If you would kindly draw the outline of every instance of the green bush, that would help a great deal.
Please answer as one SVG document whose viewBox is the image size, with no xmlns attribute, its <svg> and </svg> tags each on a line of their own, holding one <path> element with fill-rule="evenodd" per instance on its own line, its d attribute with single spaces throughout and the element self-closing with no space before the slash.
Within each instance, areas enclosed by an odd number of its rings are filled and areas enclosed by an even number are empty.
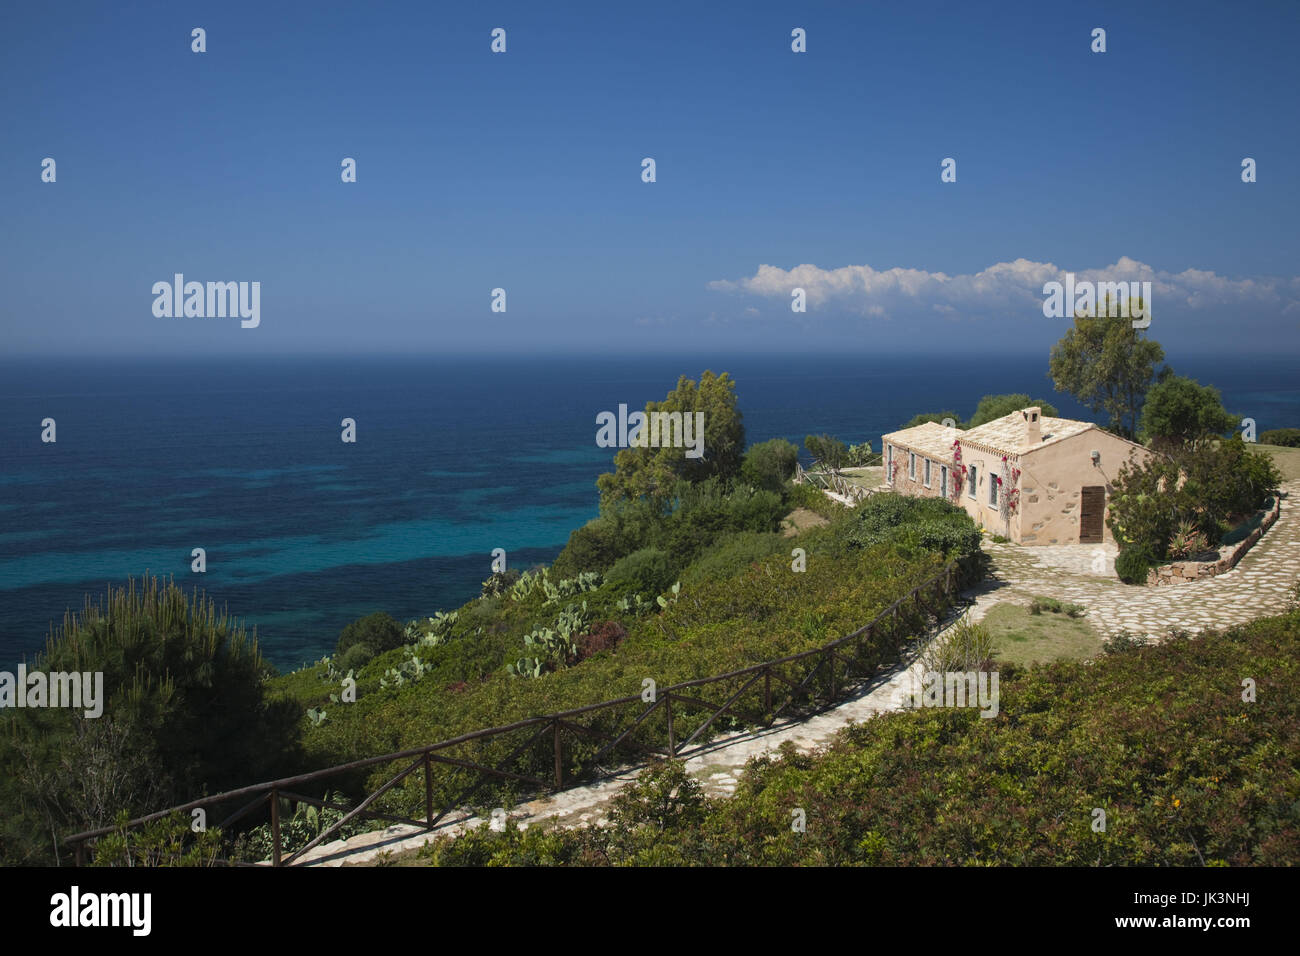
<svg viewBox="0 0 1300 956">
<path fill-rule="evenodd" d="M 101 715 L 88 717 L 81 709 L 46 708 L 0 711 L 0 852 L 3 863 L 53 864 L 57 858 L 54 840 L 82 830 L 112 825 L 121 810 L 134 816 L 183 802 L 205 792 L 214 792 L 266 779 L 298 763 L 300 705 L 271 693 L 266 682 L 272 671 L 262 658 L 255 639 L 197 590 L 190 596 L 172 582 L 149 578 L 110 590 L 96 603 L 88 595 L 80 613 L 69 612 L 34 665 L 33 671 L 102 673 Z"/>
<path fill-rule="evenodd" d="M 356 644 L 367 644 L 373 654 L 380 654 L 402 646 L 408 642 L 403 627 L 390 615 L 385 612 L 376 612 L 351 622 L 344 627 L 336 643 L 335 656 L 341 658 Z"/>
<path fill-rule="evenodd" d="M 1041 615 L 1044 610 L 1054 613 L 1062 613 L 1071 618 L 1082 617 L 1086 609 L 1080 605 L 1069 603 L 1064 603 L 1056 599 L 1047 597 L 1033 597 L 1027 611 L 1032 615 Z"/>
<path fill-rule="evenodd" d="M 1220 436 L 1237 426 L 1239 418 L 1227 412 L 1223 407 L 1219 391 L 1212 386 L 1203 386 L 1192 379 L 1170 374 L 1148 390 L 1142 407 L 1139 434 L 1143 441 L 1168 442 L 1195 442 L 1210 436 Z"/>
<path fill-rule="evenodd" d="M 775 438 L 751 447 L 745 454 L 741 467 L 741 480 L 755 487 L 780 493 L 786 483 L 794 474 L 798 458 L 798 447 L 783 438 Z"/>
<path fill-rule="evenodd" d="M 746 768 L 733 797 L 710 800 L 664 767 L 646 779 L 608 826 L 546 827 L 487 835 L 478 840 L 439 838 L 424 854 L 439 865 L 632 865 L 652 862 L 708 866 L 1076 866 L 1105 867 L 1296 866 L 1300 860 L 1293 754 L 1300 752 L 1300 615 L 1292 613 L 1187 640 L 1179 635 L 1153 646 L 1132 646 L 1091 661 L 1062 661 L 1026 669 L 1000 667 L 999 715 L 985 720 L 975 708 L 926 707 L 885 714 L 843 730 L 828 745 L 808 754 L 789 742 L 774 754 L 756 757 Z M 1256 674 L 1262 704 L 1241 701 L 1239 674 Z M 793 808 L 803 809 L 808 825 L 802 833 L 790 826 Z M 1106 833 L 1092 827 L 1098 806 L 1108 815 Z"/>
<path fill-rule="evenodd" d="M 1300 447 L 1300 428 L 1282 428 L 1263 431 L 1258 436 L 1258 441 L 1263 444 L 1286 447 Z"/>
<path fill-rule="evenodd" d="M 681 578 L 684 586 L 711 579 L 724 579 L 740 573 L 755 563 L 780 552 L 788 554 L 793 545 L 789 539 L 778 533 L 746 532 L 731 532 L 720 537 L 713 546 L 683 572 Z"/>
<path fill-rule="evenodd" d="M 869 547 L 882 544 L 894 544 L 907 549 L 920 549 L 938 552 L 949 556 L 974 554 L 980 550 L 980 536 L 977 526 L 963 509 L 942 498 L 922 498 L 890 492 L 883 492 L 872 495 L 857 507 L 848 536 L 849 544 L 856 547 Z"/>
<path fill-rule="evenodd" d="M 493 572 L 489 578 L 482 582 L 480 597 L 485 598 L 500 597 L 507 593 L 519 580 L 522 573 L 516 569 L 509 569 L 501 572 Z"/>
<path fill-rule="evenodd" d="M 666 552 L 653 548 L 644 548 L 618 560 L 605 576 L 611 584 L 631 593 L 638 593 L 648 596 L 658 595 L 669 588 L 677 578 L 677 571 Z"/>
<path fill-rule="evenodd" d="M 374 651 L 367 643 L 357 643 L 350 646 L 338 660 L 337 669 L 345 673 L 349 671 L 358 671 L 376 655 Z"/>
<path fill-rule="evenodd" d="M 1157 559 L 1149 548 L 1141 545 L 1130 545 L 1121 550 L 1115 560 L 1116 575 L 1126 584 L 1146 585 L 1149 569 L 1157 563 Z"/>
<path fill-rule="evenodd" d="M 616 516 L 602 515 L 572 532 L 566 545 L 551 566 L 552 572 L 561 577 L 569 577 L 584 571 L 603 571 L 610 567 L 620 558 L 636 549 L 637 543 L 626 534 Z"/>
<path fill-rule="evenodd" d="M 993 662 L 993 635 L 984 624 L 971 622 L 968 614 L 964 614 L 928 646 L 922 656 L 922 662 L 925 670 L 943 673 L 991 670 Z"/>
</svg>

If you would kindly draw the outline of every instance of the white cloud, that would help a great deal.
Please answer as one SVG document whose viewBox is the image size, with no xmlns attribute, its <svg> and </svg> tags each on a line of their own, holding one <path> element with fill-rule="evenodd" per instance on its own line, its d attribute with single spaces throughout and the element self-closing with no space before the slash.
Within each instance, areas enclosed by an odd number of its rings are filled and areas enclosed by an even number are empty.
<svg viewBox="0 0 1300 956">
<path fill-rule="evenodd" d="M 709 282 L 710 289 L 789 301 L 792 288 L 804 288 L 810 309 L 829 303 L 871 317 L 894 318 L 938 313 L 947 318 L 1041 314 L 1046 281 L 1063 281 L 1066 268 L 1022 258 L 995 264 L 975 274 L 954 275 L 903 268 L 877 270 L 867 265 L 853 265 L 827 270 L 807 263 L 788 270 L 761 264 L 753 277 Z M 1072 269 L 1077 281 L 1151 281 L 1153 312 L 1158 316 L 1162 311 L 1238 309 L 1243 308 L 1288 315 L 1300 312 L 1300 277 L 1230 279 L 1207 270 L 1189 269 L 1176 273 L 1156 270 L 1124 255 L 1110 266 L 1098 269 Z"/>
</svg>

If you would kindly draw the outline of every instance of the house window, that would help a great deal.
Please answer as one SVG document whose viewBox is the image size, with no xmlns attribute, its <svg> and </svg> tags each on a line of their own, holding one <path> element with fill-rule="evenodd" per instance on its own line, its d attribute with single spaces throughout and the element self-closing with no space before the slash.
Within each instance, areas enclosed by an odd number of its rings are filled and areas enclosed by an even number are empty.
<svg viewBox="0 0 1300 956">
<path fill-rule="evenodd" d="M 978 471 L 977 466 L 971 465 L 968 470 L 969 485 L 969 489 L 968 493 L 970 498 L 976 498 L 976 494 Z"/>
<path fill-rule="evenodd" d="M 887 446 L 888 464 L 886 470 L 886 481 L 892 484 L 893 477 L 894 455 L 894 446 L 891 444 Z"/>
<path fill-rule="evenodd" d="M 995 476 L 990 478 L 989 503 L 989 507 L 996 507 L 998 504 L 998 482 Z"/>
<path fill-rule="evenodd" d="M 925 487 L 930 487 L 931 483 L 931 460 L 927 458 L 924 461 L 924 483 Z"/>
<path fill-rule="evenodd" d="M 916 456 L 914 452 L 909 451 L 909 478 L 915 481 L 916 475 Z"/>
<path fill-rule="evenodd" d="M 941 465 L 940 470 L 940 478 L 941 492 L 942 496 L 946 498 L 949 496 L 948 473 L 948 467 L 945 465 Z"/>
</svg>

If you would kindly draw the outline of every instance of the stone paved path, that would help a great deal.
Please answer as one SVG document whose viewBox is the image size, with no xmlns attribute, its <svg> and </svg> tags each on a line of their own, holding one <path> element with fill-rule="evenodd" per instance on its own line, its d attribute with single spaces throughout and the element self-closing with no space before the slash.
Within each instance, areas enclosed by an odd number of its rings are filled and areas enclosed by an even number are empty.
<svg viewBox="0 0 1300 956">
<path fill-rule="evenodd" d="M 1026 603 L 1031 596 L 1045 596 L 1084 605 L 1088 622 L 1105 638 L 1124 630 L 1137 637 L 1161 639 L 1174 627 L 1195 632 L 1208 627 L 1242 623 L 1256 617 L 1281 611 L 1300 575 L 1300 517 L 1293 508 L 1300 481 L 1290 481 L 1282 484 L 1283 502 L 1277 522 L 1232 570 L 1217 576 L 1160 587 L 1137 587 L 1123 584 L 1114 575 L 1115 546 L 1079 545 L 1024 547 L 1013 544 L 984 544 L 993 561 L 992 578 L 979 588 L 971 618 L 978 620 L 990 607 L 1003 602 Z"/>
<path fill-rule="evenodd" d="M 1283 610 L 1300 573 L 1300 517 L 1290 507 L 1300 481 L 1284 482 L 1282 511 L 1276 523 L 1230 572 L 1210 578 L 1157 588 L 1126 586 L 1113 576 L 1114 548 L 1091 545 L 1034 547 L 984 542 L 992 559 L 991 578 L 966 594 L 974 601 L 969 614 L 976 621 L 999 602 L 1026 603 L 1031 596 L 1047 596 L 1084 605 L 1088 621 L 1105 637 L 1126 629 L 1132 635 L 1159 640 L 1175 627 L 1193 630 L 1236 623 Z M 687 759 L 686 766 L 712 796 L 732 793 L 749 758 L 771 752 L 788 740 L 804 751 L 818 747 L 851 722 L 861 722 L 878 713 L 900 709 L 919 681 L 920 664 L 914 661 L 876 680 L 836 707 L 804 721 L 721 737 Z M 557 818 L 569 826 L 604 822 L 610 799 L 640 772 L 631 767 L 615 777 L 522 804 L 509 813 L 522 825 Z M 416 849 L 430 839 L 428 831 L 410 826 L 395 826 L 319 847 L 305 858 L 313 865 L 337 866 L 372 863 L 382 854 Z M 456 833 L 485 821 L 464 814 L 434 831 L 439 835 Z M 1096 557 L 1101 551 L 1105 571 Z"/>
</svg>

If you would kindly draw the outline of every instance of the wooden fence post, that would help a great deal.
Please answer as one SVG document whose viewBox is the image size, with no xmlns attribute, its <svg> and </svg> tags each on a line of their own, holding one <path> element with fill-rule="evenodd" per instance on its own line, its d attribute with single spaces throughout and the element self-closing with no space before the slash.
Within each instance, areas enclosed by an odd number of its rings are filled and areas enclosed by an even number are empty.
<svg viewBox="0 0 1300 956">
<path fill-rule="evenodd" d="M 432 762 L 427 751 L 424 756 L 426 820 L 430 829 L 433 825 L 433 793 L 431 768 Z"/>
<path fill-rule="evenodd" d="M 553 723 L 554 768 L 555 785 L 558 790 L 562 787 L 563 773 L 561 735 L 561 725 L 557 718 Z"/>
<path fill-rule="evenodd" d="M 271 811 L 271 823 L 273 842 L 273 853 L 272 857 L 273 865 L 278 868 L 281 864 L 281 857 L 282 853 L 281 840 L 280 815 L 277 790 L 273 789 L 270 791 Z"/>
</svg>

